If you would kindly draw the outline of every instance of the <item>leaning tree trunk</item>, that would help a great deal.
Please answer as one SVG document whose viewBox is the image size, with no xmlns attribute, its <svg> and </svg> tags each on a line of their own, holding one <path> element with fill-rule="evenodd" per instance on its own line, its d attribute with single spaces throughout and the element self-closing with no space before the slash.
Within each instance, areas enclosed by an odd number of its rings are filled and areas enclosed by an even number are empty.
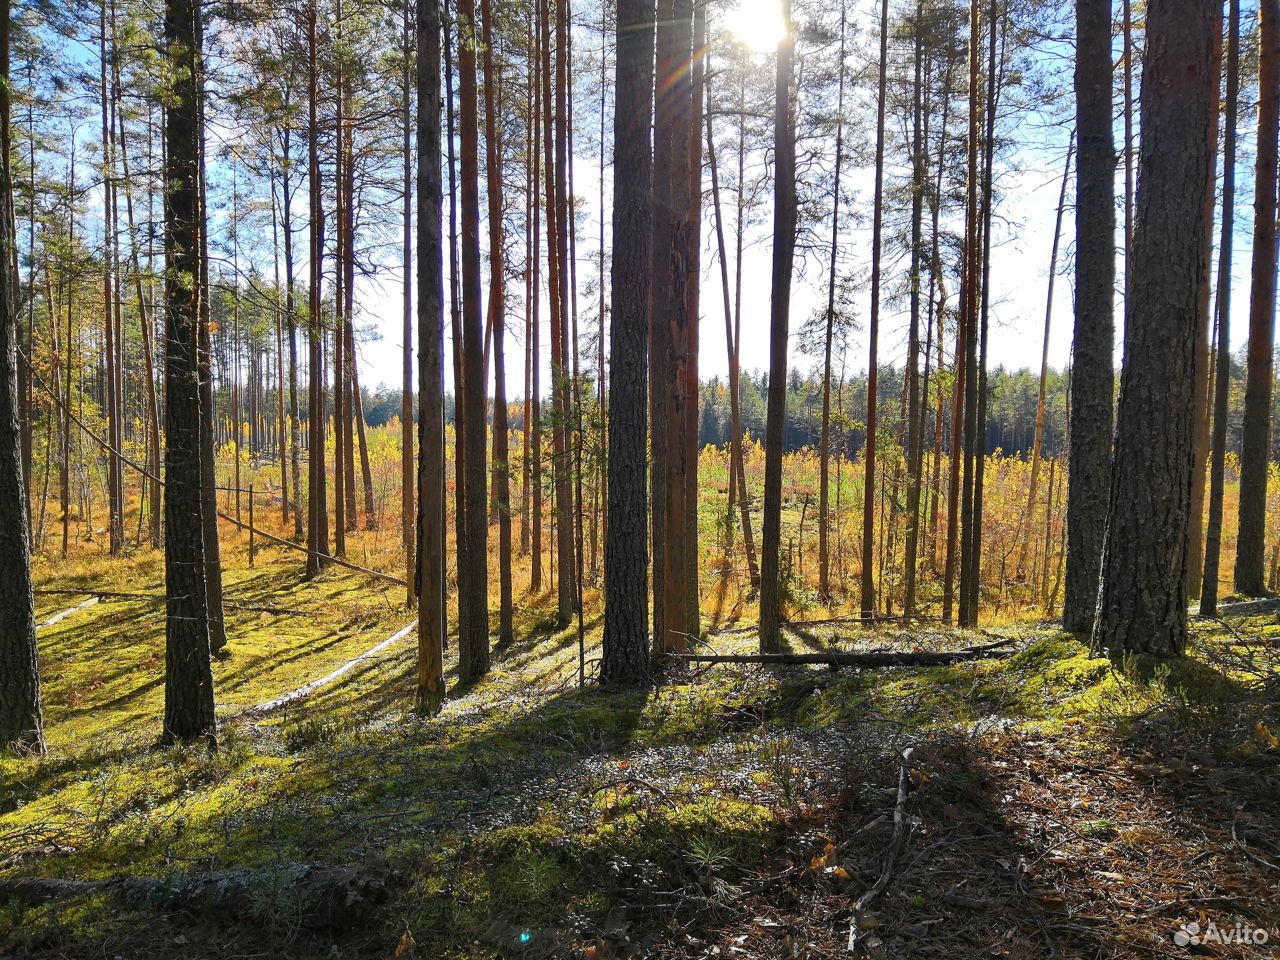
<svg viewBox="0 0 1280 960">
<path fill-rule="evenodd" d="M 1063 623 L 1066 630 L 1087 633 L 1093 622 L 1107 509 L 1112 440 L 1114 323 L 1113 314 L 1115 259 L 1114 151 L 1112 125 L 1110 0 L 1077 0 L 1077 105 L 1076 304 L 1070 384 L 1071 406 L 1067 519 L 1068 535 Z"/>
<path fill-rule="evenodd" d="M 1215 0 L 1180 0 L 1150 7 L 1141 104 L 1140 159 L 1133 258 L 1132 305 L 1126 330 L 1126 361 L 1122 373 L 1114 461 L 1094 642 L 1110 652 L 1165 657 L 1182 654 L 1186 638 L 1186 554 L 1191 484 L 1195 344 L 1198 321 L 1197 291 L 1204 266 L 1204 198 L 1212 166 L 1207 135 L 1213 91 L 1219 77 L 1213 55 L 1221 25 L 1221 5 Z"/>
<path fill-rule="evenodd" d="M 1256 175 L 1254 195 L 1253 259 L 1246 380 L 1240 465 L 1239 521 L 1234 576 L 1236 591 L 1248 595 L 1260 595 L 1265 589 L 1264 556 L 1276 295 L 1277 134 L 1280 129 L 1280 4 L 1274 0 L 1260 0 L 1261 35 Z"/>
<path fill-rule="evenodd" d="M 165 38 L 174 60 L 174 95 L 165 108 L 165 251 L 166 255 L 165 370 L 165 475 L 166 661 L 164 739 L 182 741 L 216 737 L 210 654 L 209 612 L 205 580 L 205 542 L 202 521 L 202 457 L 199 337 L 202 295 L 207 288 L 199 282 L 203 225 L 200 160 L 198 14 L 190 0 L 167 0 L 165 8 Z"/>
<path fill-rule="evenodd" d="M 14 247 L 11 174 L 8 150 L 0 152 L 0 356 L 0 749 L 16 748 L 27 751 L 44 752 L 32 576 L 29 563 L 30 529 L 23 471 L 21 432 L 18 413 L 18 329 L 13 272 L 8 268 Z M 10 108 L 8 92 L 10 7 L 8 0 L 0 1 L 0 142 L 8 143 Z"/>
</svg>

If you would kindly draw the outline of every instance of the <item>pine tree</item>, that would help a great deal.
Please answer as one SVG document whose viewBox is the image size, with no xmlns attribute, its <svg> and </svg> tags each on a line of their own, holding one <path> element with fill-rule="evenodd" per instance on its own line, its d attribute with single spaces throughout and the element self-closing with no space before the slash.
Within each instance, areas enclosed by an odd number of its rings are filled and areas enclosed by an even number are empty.
<svg viewBox="0 0 1280 960">
<path fill-rule="evenodd" d="M 1253 259 L 1240 466 L 1239 518 L 1234 576 L 1235 590 L 1248 596 L 1264 592 L 1266 506 L 1272 397 L 1277 263 L 1277 138 L 1280 133 L 1280 4 L 1274 0 L 1260 0 L 1259 100 L 1254 201 Z"/>
<path fill-rule="evenodd" d="M 771 292 L 770 358 L 765 445 L 765 474 L 760 603 L 760 649 L 766 653 L 781 649 L 780 547 L 782 466 L 790 302 L 796 229 L 795 131 L 793 109 L 793 68 L 794 46 L 790 0 L 782 0 L 782 14 L 786 32 L 778 47 L 775 87 L 774 136 L 775 161 L 775 190 Z"/>
<path fill-rule="evenodd" d="M 210 664 L 210 634 L 202 518 L 203 498 L 199 340 L 204 285 L 200 283 L 201 235 L 205 230 L 204 206 L 201 200 L 200 61 L 198 13 L 190 0 L 166 0 L 164 34 L 171 61 L 172 87 L 165 110 L 165 252 L 166 256 L 165 311 L 165 479 L 166 658 L 164 736 L 169 742 L 216 738 L 213 685 Z"/>
<path fill-rule="evenodd" d="M 1070 469 L 1068 477 L 1068 535 L 1063 623 L 1067 630 L 1087 633 L 1093 622 L 1106 520 L 1112 438 L 1114 322 L 1113 313 L 1115 203 L 1111 92 L 1111 25 L 1109 0 L 1077 0 L 1077 50 L 1076 87 L 1077 104 L 1076 299 L 1071 376 Z M 1130 289 L 1132 264 L 1126 261 L 1126 290 Z"/>
<path fill-rule="evenodd" d="M 1211 167 L 1209 131 L 1211 102 L 1218 75 L 1213 56 L 1221 26 L 1221 5 L 1215 0 L 1182 0 L 1149 8 L 1141 103 L 1140 178 L 1136 203 L 1131 307 L 1126 330 L 1126 361 L 1122 370 L 1114 461 L 1094 637 L 1097 647 L 1116 653 L 1167 657 L 1182 654 L 1186 639 L 1186 557 L 1191 480 L 1195 343 L 1198 321 L 1198 291 L 1203 263 L 1204 198 Z M 1081 165 L 1083 169 L 1086 132 L 1081 129 Z"/>
<path fill-rule="evenodd" d="M 649 201 L 651 169 L 650 120 L 653 102 L 655 9 L 652 0 L 619 0 L 617 11 L 614 122 L 613 232 L 614 246 L 611 264 L 610 358 L 608 458 L 608 528 L 605 555 L 605 611 L 601 679 L 604 684 L 639 684 L 648 674 L 646 442 L 646 351 L 649 292 Z"/>
<path fill-rule="evenodd" d="M 19 412 L 18 343 L 19 331 L 14 283 L 17 274 L 9 268 L 14 253 L 13 214 L 13 191 L 10 143 L 10 51 L 10 0 L 0 0 L 0 141 L 5 147 L 0 153 L 0 749 L 16 749 L 39 753 L 44 751 L 40 683 L 37 656 L 33 585 L 29 560 L 30 520 L 23 467 Z"/>
</svg>

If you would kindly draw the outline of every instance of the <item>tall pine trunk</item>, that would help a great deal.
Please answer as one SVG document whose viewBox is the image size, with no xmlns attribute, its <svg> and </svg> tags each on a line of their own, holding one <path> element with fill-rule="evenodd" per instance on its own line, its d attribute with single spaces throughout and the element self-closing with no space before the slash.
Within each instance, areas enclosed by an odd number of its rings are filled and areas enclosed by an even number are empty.
<svg viewBox="0 0 1280 960">
<path fill-rule="evenodd" d="M 1076 295 L 1070 390 L 1071 403 L 1067 517 L 1067 549 L 1063 625 L 1069 631 L 1087 633 L 1093 622 L 1108 504 L 1112 451 L 1115 241 L 1114 154 L 1111 95 L 1111 25 L 1109 0 L 1077 0 L 1077 54 L 1076 79 L 1078 152 L 1076 202 Z M 1130 263 L 1126 261 L 1126 290 L 1130 289 Z"/>
<path fill-rule="evenodd" d="M 164 24 L 166 45 L 171 57 L 176 89 L 165 108 L 165 351 L 165 479 L 166 651 L 164 737 L 170 741 L 186 741 L 217 736 L 210 658 L 210 614 L 205 582 L 205 538 L 201 520 L 204 504 L 201 462 L 204 451 L 200 389 L 201 371 L 199 337 L 202 324 L 201 240 L 205 222 L 202 198 L 198 13 L 190 0 L 166 0 Z"/>
<path fill-rule="evenodd" d="M 780 544 L 782 467 L 790 303 L 796 226 L 795 135 L 792 92 L 794 45 L 790 0 L 782 0 L 783 22 L 786 32 L 778 47 L 775 88 L 774 136 L 775 158 L 775 192 L 771 289 L 770 360 L 766 415 L 764 512 L 762 535 L 762 560 L 760 601 L 760 649 L 765 652 L 781 650 Z"/>
<path fill-rule="evenodd" d="M 491 0 L 481 0 L 483 42 L 486 160 L 490 282 L 488 305 L 489 325 L 492 330 L 495 383 L 493 414 L 493 458 L 492 471 L 499 532 L 499 592 L 500 598 L 498 644 L 508 644 L 513 640 L 512 603 L 512 561 L 509 466 L 509 432 L 507 416 L 504 341 L 506 321 L 504 232 L 503 215 L 502 150 L 497 115 L 500 109 L 497 79 L 495 72 L 493 16 Z"/>
<path fill-rule="evenodd" d="M 10 7 L 8 0 L 0 0 L 0 117 L 0 142 L 6 147 L 0 156 L 0 363 L 0 748 L 42 753 L 44 749 L 40 682 L 38 669 L 33 584 L 29 560 L 30 546 L 29 510 L 24 480 L 19 410 L 18 343 L 19 331 L 14 272 L 9 268 L 15 245 L 12 214 L 13 202 L 9 144 L 10 136 L 9 55 Z M 198 499 L 198 475 L 194 489 Z M 207 634 L 204 660 L 207 666 Z"/>
<path fill-rule="evenodd" d="M 1141 106 L 1140 175 L 1136 205 L 1131 307 L 1126 330 L 1126 360 L 1122 372 L 1115 449 L 1094 643 L 1111 653 L 1166 657 L 1183 653 L 1186 637 L 1186 556 L 1191 479 L 1195 344 L 1198 324 L 1198 287 L 1204 265 L 1204 198 L 1212 166 L 1208 133 L 1214 86 L 1219 82 L 1213 55 L 1221 25 L 1221 5 L 1215 0 L 1179 0 L 1149 8 Z M 1106 33 L 1107 17 L 1098 15 L 1097 31 Z M 1086 135 L 1081 130 L 1082 170 Z M 1077 369 L 1085 364 L 1077 352 Z"/>
<path fill-rule="evenodd" d="M 873 210 L 870 309 L 868 324 L 868 350 L 866 436 L 864 451 L 864 479 L 862 525 L 860 613 L 864 620 L 870 620 L 875 613 L 876 587 L 874 564 L 874 510 L 876 481 L 878 356 L 883 214 L 883 185 L 888 29 L 888 0 L 882 0 L 881 11 Z"/>
<path fill-rule="evenodd" d="M 413 267 L 413 164 L 412 89 L 413 53 L 417 40 L 417 27 L 411 28 L 409 0 L 403 0 L 402 16 L 403 44 L 402 82 L 403 86 L 402 271 L 403 277 L 401 434 L 401 533 L 406 565 L 406 602 L 411 608 L 416 599 L 415 526 L 415 458 L 413 434 Z M 439 99 L 439 0 L 431 0 L 419 16 L 425 16 L 428 21 L 428 43 L 433 43 L 436 62 L 435 75 L 426 79 L 428 96 Z M 435 277 L 441 274 L 439 240 L 440 170 L 435 163 L 435 193 L 419 199 L 419 203 L 428 209 L 437 208 L 435 229 L 437 268 Z M 435 113 L 435 158 L 439 158 L 439 103 L 432 106 Z M 435 289 L 437 310 L 442 307 L 441 289 Z M 442 464 L 438 481 L 443 486 Z M 431 341 L 438 351 L 442 345 Z M 427 383 L 439 390 L 441 385 Z M 433 471 L 430 480 L 437 481 Z"/>
<path fill-rule="evenodd" d="M 322 302 L 321 298 L 323 233 L 322 196 L 318 150 L 318 70 L 316 42 L 317 26 L 316 1 L 310 0 L 307 10 L 308 78 L 308 177 L 310 214 L 309 237 L 309 304 L 308 327 L 309 356 L 308 449 L 308 554 L 306 570 L 309 579 L 318 576 L 329 552 L 326 471 L 324 455 L 325 429 Z"/>
<path fill-rule="evenodd" d="M 835 301 L 838 267 L 841 180 L 843 157 L 846 35 L 847 29 L 846 8 L 841 4 L 835 149 L 832 194 L 832 214 L 823 361 L 822 398 L 819 449 L 819 497 L 818 520 L 819 548 L 819 596 L 828 602 L 831 596 L 829 568 L 829 529 L 830 523 L 829 488 L 830 431 L 832 358 L 835 317 Z"/>
<path fill-rule="evenodd" d="M 459 679 L 469 683 L 488 673 L 489 665 L 485 420 L 485 381 L 483 369 L 483 334 L 481 314 L 480 238 L 476 38 L 458 36 L 461 217 L 462 317 L 462 353 L 464 376 L 460 400 L 466 414 L 461 440 L 465 462 L 465 515 L 459 538 L 466 542 L 465 563 L 460 560 L 459 579 L 459 605 L 467 609 L 465 628 L 459 635 Z M 474 29 L 476 20 L 473 0 L 461 0 L 458 5 L 459 28 Z"/>
<path fill-rule="evenodd" d="M 1210 483 L 1207 524 L 1205 530 L 1205 551 L 1200 600 L 1200 615 L 1216 617 L 1225 485 L 1225 461 L 1231 373 L 1230 336 L 1230 304 L 1235 192 L 1235 170 L 1239 85 L 1240 0 L 1230 0 L 1227 39 L 1222 205 L 1218 274 L 1216 294 L 1217 340 L 1216 371 L 1210 462 Z"/>
<path fill-rule="evenodd" d="M 605 559 L 605 615 L 601 672 L 602 684 L 637 684 L 648 674 L 646 442 L 646 351 L 649 292 L 649 201 L 651 170 L 650 123 L 653 101 L 655 8 L 652 0 L 619 0 L 617 12 L 617 50 L 615 66 L 613 216 L 614 245 L 610 279 L 610 379 L 608 395 L 608 505 Z"/>
<path fill-rule="evenodd" d="M 1248 595 L 1258 595 L 1265 591 L 1265 537 L 1276 296 L 1277 135 L 1280 130 L 1280 4 L 1275 0 L 1260 0 L 1259 100 L 1254 203 L 1253 260 L 1240 467 L 1239 519 L 1234 576 L 1236 591 Z"/>
<path fill-rule="evenodd" d="M 443 652 L 446 629 L 445 592 L 445 470 L 443 376 L 443 281 L 440 83 L 441 67 L 441 0 L 416 0 L 417 96 L 417 233 L 419 402 L 417 479 L 418 495 L 416 580 L 418 597 L 418 708 L 430 713 L 437 711 L 444 697 Z"/>
</svg>

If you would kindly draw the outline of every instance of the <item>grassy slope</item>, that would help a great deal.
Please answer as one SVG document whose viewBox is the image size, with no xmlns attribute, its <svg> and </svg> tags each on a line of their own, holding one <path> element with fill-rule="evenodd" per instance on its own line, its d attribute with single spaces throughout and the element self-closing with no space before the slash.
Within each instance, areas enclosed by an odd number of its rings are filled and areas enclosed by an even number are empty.
<svg viewBox="0 0 1280 960">
<path fill-rule="evenodd" d="M 1171 931 L 1202 913 L 1276 927 L 1280 827 L 1272 818 L 1280 784 L 1275 751 L 1275 623 L 1255 619 L 1239 635 L 1205 625 L 1197 630 L 1197 659 L 1143 680 L 1056 634 L 1023 630 L 1028 647 L 1012 659 L 921 671 L 727 670 L 682 673 L 649 692 L 611 693 L 577 689 L 577 634 L 552 630 L 544 602 L 532 597 L 519 611 L 516 644 L 497 655 L 495 672 L 428 721 L 408 713 L 413 646 L 402 642 L 302 702 L 265 717 L 238 713 L 326 673 L 408 622 L 394 595 L 358 574 L 331 572 L 314 585 L 300 582 L 296 559 L 266 554 L 251 572 L 232 555 L 226 591 L 235 602 L 287 607 L 303 614 L 231 612 L 232 654 L 214 665 L 223 730 L 221 750 L 154 749 L 163 699 L 161 607 L 145 601 L 103 602 L 41 632 L 50 750 L 46 759 L 0 759 L 0 882 L 31 875 L 97 879 L 263 866 L 264 883 L 249 917 L 136 914 L 107 893 L 32 907 L 0 903 L 0 956 L 376 956 L 613 955 L 703 956 L 711 946 L 764 956 L 839 954 L 852 900 L 875 880 L 901 745 L 918 745 L 910 809 L 918 825 L 873 921 L 891 951 L 928 945 L 951 956 L 1121 955 L 1142 957 L 1169 946 Z M 309 930 L 273 870 L 295 864 L 364 864 L 391 877 L 391 900 L 352 930 Z M 158 557 L 144 552 L 124 563 L 87 561 L 41 583 L 160 592 Z M 828 628 L 790 638 L 801 647 L 965 644 L 974 638 Z M 749 633 L 713 637 L 719 651 L 750 649 Z M 599 622 L 588 619 L 586 659 L 598 657 Z M 76 601 L 42 596 L 42 615 Z"/>
</svg>

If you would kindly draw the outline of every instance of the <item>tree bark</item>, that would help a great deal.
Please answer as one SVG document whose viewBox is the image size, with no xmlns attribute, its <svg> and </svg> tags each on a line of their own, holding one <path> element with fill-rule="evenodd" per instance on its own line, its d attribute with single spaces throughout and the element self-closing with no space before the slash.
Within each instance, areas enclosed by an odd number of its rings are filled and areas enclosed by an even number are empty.
<svg viewBox="0 0 1280 960">
<path fill-rule="evenodd" d="M 8 268 L 15 247 L 10 153 L 6 148 L 0 156 L 0 284 L 0 750 L 12 749 L 40 753 L 44 752 L 41 695 L 37 653 L 33 584 L 30 566 L 30 523 L 23 469 L 21 427 L 18 412 L 18 313 L 14 287 L 15 274 Z M 10 109 L 9 86 L 10 0 L 0 1 L 0 143 L 9 144 Z"/>
<path fill-rule="evenodd" d="M 403 86 L 402 272 L 403 276 L 401 436 L 401 532 L 407 572 L 406 605 L 412 607 L 416 600 L 416 541 L 414 513 L 416 500 L 414 486 L 415 473 L 413 379 L 413 220 L 413 160 L 412 87 L 413 55 L 417 42 L 416 22 L 411 29 L 411 9 L 416 19 L 417 13 L 408 0 L 403 0 L 402 16 L 403 44 L 402 82 Z M 434 26 L 434 33 L 429 33 L 427 42 L 434 44 L 437 61 L 435 75 L 427 80 L 427 94 L 439 99 L 439 49 L 440 37 L 438 0 L 433 0 L 428 9 L 428 31 Z M 436 169 L 435 196 L 428 195 L 424 205 L 429 210 L 440 203 L 440 173 Z M 435 156 L 439 156 L 439 108 L 436 104 Z M 437 208 L 437 245 L 439 241 L 439 212 Z M 442 307 L 441 291 L 437 289 L 436 294 Z M 443 474 L 437 479 L 443 485 Z M 436 257 L 441 256 L 437 246 Z"/>
<path fill-rule="evenodd" d="M 164 738 L 168 741 L 215 740 L 216 724 L 210 658 L 210 628 L 206 577 L 201 458 L 205 451 L 202 435 L 200 339 L 202 300 L 207 287 L 200 282 L 201 240 L 205 225 L 201 171 L 199 14 L 190 0 L 166 0 L 163 28 L 177 87 L 165 108 L 165 252 L 166 256 L 165 491 L 166 652 Z"/>
<path fill-rule="evenodd" d="M 417 701 L 420 710 L 436 712 L 444 698 L 443 653 L 446 628 L 444 539 L 445 471 L 443 381 L 443 291 L 441 145 L 441 0 L 416 0 L 417 94 L 417 230 L 419 403 L 417 481 L 418 485 L 417 548 L 418 642 Z"/>
<path fill-rule="evenodd" d="M 310 0 L 307 10 L 308 76 L 308 173 L 310 212 L 309 301 L 308 330 L 309 347 L 308 460 L 308 554 L 306 570 L 309 579 L 319 575 L 329 551 L 327 503 L 324 452 L 325 429 L 324 378 L 322 345 L 323 325 L 321 292 L 323 236 L 322 191 L 319 167 L 317 109 L 318 90 L 316 37 L 317 13 L 315 0 Z"/>
<path fill-rule="evenodd" d="M 782 647 L 779 560 L 782 495 L 782 466 L 790 305 L 796 226 L 795 140 L 792 91 L 794 44 L 790 0 L 782 0 L 782 14 L 786 32 L 778 47 L 775 89 L 774 137 L 775 154 L 775 192 L 771 300 L 770 361 L 766 421 L 764 506 L 760 603 L 760 652 L 776 652 Z"/>
<path fill-rule="evenodd" d="M 1240 461 L 1239 519 L 1234 576 L 1236 591 L 1253 597 L 1265 592 L 1265 537 L 1276 296 L 1277 135 L 1280 130 L 1280 4 L 1273 0 L 1260 0 L 1259 102 L 1254 199 L 1253 256 L 1245 394 Z"/>
<path fill-rule="evenodd" d="M 819 597 L 829 602 L 831 596 L 829 566 L 829 527 L 830 523 L 829 490 L 830 428 L 832 357 L 835 316 L 835 297 L 837 274 L 841 177 L 843 157 L 845 79 L 845 61 L 847 22 L 846 9 L 842 3 L 840 22 L 836 132 L 832 195 L 832 214 L 822 381 L 822 402 L 819 447 L 819 499 L 818 522 L 819 544 Z"/>
<path fill-rule="evenodd" d="M 481 0 L 483 43 L 486 159 L 490 281 L 488 305 L 488 322 L 493 334 L 494 384 L 492 473 L 499 531 L 499 619 L 498 644 L 509 644 L 514 638 L 512 603 L 512 561 L 509 466 L 509 435 L 506 395 L 504 341 L 506 321 L 504 231 L 503 214 L 502 151 L 497 116 L 501 108 L 495 71 L 493 18 L 491 0 Z"/>
<path fill-rule="evenodd" d="M 1112 653 L 1166 657 L 1182 654 L 1186 638 L 1186 557 L 1192 461 L 1194 355 L 1198 321 L 1197 298 L 1203 263 L 1204 198 L 1212 165 L 1208 136 L 1213 88 L 1218 81 L 1213 55 L 1221 25 L 1221 5 L 1214 0 L 1180 0 L 1149 9 L 1141 107 L 1140 161 L 1133 257 L 1132 298 L 1118 412 L 1115 455 L 1094 638 L 1095 645 Z M 1081 130 L 1082 170 L 1086 134 Z"/>
<path fill-rule="evenodd" d="M 612 685 L 639 684 L 648 674 L 646 443 L 646 347 L 648 323 L 651 153 L 650 124 L 653 103 L 655 7 L 652 0 L 619 0 L 617 7 L 614 122 L 613 230 L 614 244 L 610 277 L 610 381 L 608 395 L 608 505 L 605 559 L 605 606 L 601 682 Z"/>
<path fill-rule="evenodd" d="M 485 418 L 484 338 L 481 315 L 477 73 L 475 38 L 459 36 L 458 53 L 461 211 L 462 321 L 464 379 L 461 400 L 466 419 L 462 438 L 465 462 L 465 522 L 462 532 L 466 542 L 465 564 L 459 568 L 459 605 L 467 607 L 467 620 L 459 638 L 459 679 L 465 682 L 475 681 L 488 672 L 489 666 Z M 459 0 L 458 9 L 459 28 L 473 29 L 476 23 L 475 6 L 473 0 Z"/>
<path fill-rule="evenodd" d="M 214 455 L 214 404 L 213 395 L 208 234 L 208 187 L 206 174 L 207 146 L 204 97 L 203 12 L 199 4 L 193 4 L 196 35 L 196 62 L 200 72 L 197 77 L 198 185 L 199 219 L 199 316 L 198 347 L 201 424 L 201 444 L 200 465 L 202 480 L 202 512 L 207 610 L 210 649 L 215 653 L 225 648 L 228 642 L 225 627 L 221 557 L 217 523 L 215 462 Z"/>
<path fill-rule="evenodd" d="M 883 213 L 883 183 L 888 27 L 888 0 L 882 0 L 880 22 L 880 57 L 879 61 L 872 235 L 870 311 L 868 323 L 868 352 L 866 438 L 864 449 L 864 479 L 862 523 L 860 611 L 865 619 L 875 614 L 876 586 L 874 567 L 874 519 L 877 413 L 878 353 Z"/>
<path fill-rule="evenodd" d="M 1067 519 L 1068 535 L 1063 624 L 1068 631 L 1084 633 L 1091 629 L 1098 592 L 1112 458 L 1115 242 L 1114 155 L 1111 96 L 1111 25 L 1109 0 L 1077 0 L 1077 59 L 1076 74 L 1078 150 L 1076 220 L 1076 299 L 1070 389 L 1071 400 Z"/>
<path fill-rule="evenodd" d="M 1239 81 L 1240 0 L 1230 0 L 1227 36 L 1225 122 L 1223 158 L 1223 193 L 1218 273 L 1216 294 L 1217 336 L 1216 374 L 1210 461 L 1210 480 L 1208 516 L 1205 532 L 1205 551 L 1200 600 L 1200 615 L 1217 616 L 1217 605 L 1225 483 L 1225 459 L 1231 374 L 1230 335 L 1230 304 L 1235 192 L 1235 174 Z"/>
</svg>

